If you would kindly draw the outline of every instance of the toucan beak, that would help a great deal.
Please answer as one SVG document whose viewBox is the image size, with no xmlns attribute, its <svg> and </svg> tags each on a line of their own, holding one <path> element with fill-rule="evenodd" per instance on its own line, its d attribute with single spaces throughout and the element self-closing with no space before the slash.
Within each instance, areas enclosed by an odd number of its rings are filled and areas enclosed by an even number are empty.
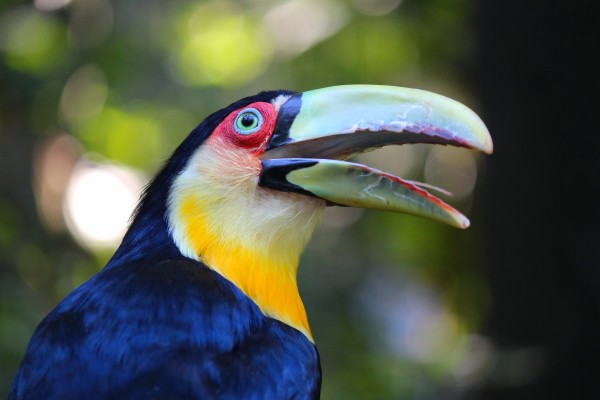
<svg viewBox="0 0 600 400">
<path fill-rule="evenodd" d="M 421 90 L 386 86 L 366 85 L 346 85 L 314 90 L 292 96 L 280 108 L 276 128 L 262 160 L 262 171 L 258 180 L 261 186 L 276 190 L 297 192 L 323 199 L 332 204 L 407 213 L 430 218 L 461 228 L 469 227 L 469 220 L 456 210 L 414 183 L 364 165 L 343 161 L 352 155 L 382 146 L 412 143 L 425 143 L 449 145 L 480 150 L 490 154 L 493 149 L 492 140 L 483 122 L 472 110 L 458 102 L 443 96 Z"/>
</svg>

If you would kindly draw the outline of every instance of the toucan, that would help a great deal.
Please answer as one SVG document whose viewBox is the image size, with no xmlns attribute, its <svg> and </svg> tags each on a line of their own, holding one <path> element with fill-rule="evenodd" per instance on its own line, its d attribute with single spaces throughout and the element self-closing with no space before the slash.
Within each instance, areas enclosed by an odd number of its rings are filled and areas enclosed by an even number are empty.
<svg viewBox="0 0 600 400">
<path fill-rule="evenodd" d="M 302 92 L 278 90 L 264 92 L 242 99 L 207 117 L 184 140 L 145 189 L 120 246 L 105 267 L 56 306 L 36 328 L 10 391 L 9 399 L 315 399 L 320 397 L 321 371 L 319 357 L 296 282 L 298 259 L 328 206 L 356 207 L 414 214 L 466 229 L 469 219 L 414 182 L 348 160 L 352 155 L 387 145 L 426 143 L 463 147 L 491 153 L 493 145 L 486 126 L 473 111 L 453 99 L 421 90 L 378 85 L 344 85 Z"/>
</svg>

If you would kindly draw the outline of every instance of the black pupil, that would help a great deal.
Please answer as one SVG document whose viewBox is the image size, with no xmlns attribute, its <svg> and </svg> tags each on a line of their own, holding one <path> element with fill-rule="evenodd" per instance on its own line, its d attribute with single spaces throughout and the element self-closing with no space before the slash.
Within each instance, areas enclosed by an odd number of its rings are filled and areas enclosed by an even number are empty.
<svg viewBox="0 0 600 400">
<path fill-rule="evenodd" d="M 248 128 L 253 126 L 256 120 L 256 116 L 255 116 L 252 114 L 247 114 L 243 116 L 242 117 L 241 122 L 242 126 Z"/>
</svg>

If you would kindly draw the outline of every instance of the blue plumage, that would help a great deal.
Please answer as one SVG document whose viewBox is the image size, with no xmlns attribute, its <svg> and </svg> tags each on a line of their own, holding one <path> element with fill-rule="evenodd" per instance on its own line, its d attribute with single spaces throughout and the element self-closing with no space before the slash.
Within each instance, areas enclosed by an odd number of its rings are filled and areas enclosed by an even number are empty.
<svg viewBox="0 0 600 400">
<path fill-rule="evenodd" d="M 300 399 L 317 397 L 320 389 L 319 358 L 315 346 L 300 332 L 278 321 L 265 317 L 254 303 L 232 284 L 199 262 L 180 257 L 159 262 L 143 258 L 129 264 L 105 270 L 80 287 L 47 316 L 34 335 L 11 393 L 11 398 L 44 399 L 117 398 L 143 399 L 186 398 L 263 399 Z"/>
<path fill-rule="evenodd" d="M 266 92 L 239 101 L 209 117 L 187 137 L 145 191 L 125 238 L 110 262 L 102 271 L 72 293 L 47 316 L 34 333 L 20 369 L 11 389 L 10 399 L 201 399 L 306 399 L 319 397 L 321 381 L 319 358 L 316 348 L 302 333 L 276 320 L 266 317 L 254 303 L 233 284 L 200 262 L 183 256 L 170 236 L 166 219 L 168 193 L 174 179 L 185 166 L 193 153 L 230 112 L 254 101 L 268 101 L 285 92 Z"/>
</svg>

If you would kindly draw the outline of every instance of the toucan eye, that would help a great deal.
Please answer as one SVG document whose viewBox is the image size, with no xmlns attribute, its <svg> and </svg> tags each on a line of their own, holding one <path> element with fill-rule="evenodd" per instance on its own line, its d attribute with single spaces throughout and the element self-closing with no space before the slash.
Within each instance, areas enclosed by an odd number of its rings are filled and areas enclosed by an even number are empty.
<svg viewBox="0 0 600 400">
<path fill-rule="evenodd" d="M 234 125 L 235 130 L 242 135 L 249 135 L 259 130 L 263 123 L 263 118 L 260 112 L 253 108 L 246 108 L 240 112 L 235 120 Z"/>
</svg>

